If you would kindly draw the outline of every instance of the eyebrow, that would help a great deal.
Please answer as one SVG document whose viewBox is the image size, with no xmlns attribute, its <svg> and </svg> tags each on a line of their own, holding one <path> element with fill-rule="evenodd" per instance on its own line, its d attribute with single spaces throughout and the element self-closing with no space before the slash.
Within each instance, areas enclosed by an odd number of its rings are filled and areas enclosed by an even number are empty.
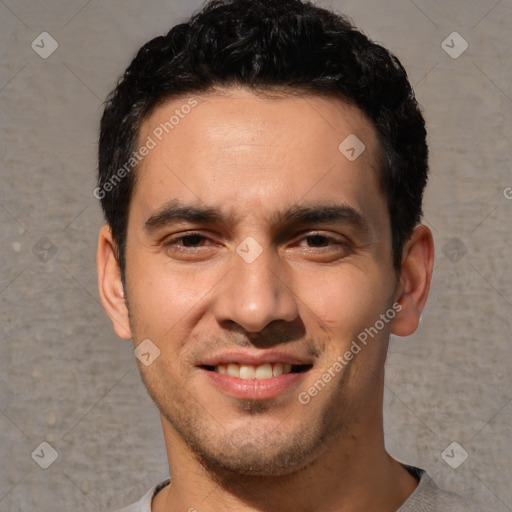
<svg viewBox="0 0 512 512">
<path fill-rule="evenodd" d="M 269 217 L 271 224 L 276 226 L 298 224 L 332 224 L 342 222 L 351 225 L 363 233 L 368 233 L 370 229 L 369 223 L 363 215 L 354 208 L 345 204 L 333 204 L 315 203 L 302 205 L 293 205 L 283 210 L 271 213 Z M 222 224 L 226 225 L 233 224 L 234 220 L 232 215 L 225 216 L 219 209 L 212 207 L 207 207 L 196 204 L 186 204 L 177 199 L 173 199 L 149 217 L 144 224 L 144 229 L 149 235 L 160 229 L 181 222 L 212 224 Z"/>
</svg>

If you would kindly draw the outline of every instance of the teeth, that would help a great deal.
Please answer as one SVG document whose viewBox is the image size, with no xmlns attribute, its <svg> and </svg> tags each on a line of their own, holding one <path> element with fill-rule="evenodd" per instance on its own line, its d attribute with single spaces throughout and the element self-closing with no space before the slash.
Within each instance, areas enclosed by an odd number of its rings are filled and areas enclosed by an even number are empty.
<svg viewBox="0 0 512 512">
<path fill-rule="evenodd" d="M 216 370 L 221 374 L 226 374 L 232 377 L 237 377 L 245 380 L 252 379 L 267 379 L 289 373 L 291 372 L 292 364 L 272 363 L 274 364 L 267 363 L 257 366 L 244 364 L 240 365 L 235 363 L 230 363 L 226 364 L 217 365 Z"/>
<path fill-rule="evenodd" d="M 273 376 L 279 376 L 283 374 L 283 364 L 279 363 L 277 363 L 273 365 Z"/>
<path fill-rule="evenodd" d="M 254 366 L 245 365 L 241 365 L 239 368 L 239 377 L 242 379 L 251 379 L 255 378 L 256 371 Z"/>
<path fill-rule="evenodd" d="M 240 366 L 236 364 L 228 364 L 227 367 L 227 374 L 232 377 L 239 377 L 240 375 Z"/>
<path fill-rule="evenodd" d="M 255 378 L 260 379 L 267 379 L 272 377 L 273 376 L 272 365 L 268 363 L 267 363 L 257 367 L 255 371 Z"/>
</svg>

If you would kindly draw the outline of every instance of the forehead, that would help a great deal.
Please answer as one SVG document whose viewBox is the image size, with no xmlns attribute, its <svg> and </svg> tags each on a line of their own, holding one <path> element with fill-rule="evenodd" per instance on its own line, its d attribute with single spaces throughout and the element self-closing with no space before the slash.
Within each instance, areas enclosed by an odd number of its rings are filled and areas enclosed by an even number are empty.
<svg viewBox="0 0 512 512">
<path fill-rule="evenodd" d="M 361 208 L 369 208 L 377 216 L 384 200 L 378 186 L 379 147 L 374 126 L 359 109 L 335 98 L 318 96 L 258 95 L 244 89 L 232 88 L 210 93 L 175 98 L 160 106 L 141 125 L 138 144 L 152 146 L 137 169 L 137 181 L 132 200 L 146 216 L 174 198 L 195 203 L 199 202 L 225 209 L 230 214 L 238 208 L 255 217 L 260 213 L 267 218 L 272 211 L 301 201 L 336 200 Z"/>
</svg>

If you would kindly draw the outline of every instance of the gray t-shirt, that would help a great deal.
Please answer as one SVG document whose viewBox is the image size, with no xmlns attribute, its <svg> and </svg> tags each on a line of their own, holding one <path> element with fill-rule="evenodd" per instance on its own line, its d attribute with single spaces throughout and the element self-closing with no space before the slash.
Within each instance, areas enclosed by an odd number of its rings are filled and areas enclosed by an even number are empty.
<svg viewBox="0 0 512 512">
<path fill-rule="evenodd" d="M 471 503 L 456 493 L 440 489 L 426 471 L 415 467 L 407 466 L 405 467 L 415 476 L 419 478 L 419 484 L 415 490 L 397 512 L 484 512 L 481 508 Z M 153 497 L 163 488 L 170 483 L 169 478 L 151 489 L 146 494 L 140 501 L 130 506 L 115 512 L 151 512 L 151 505 Z"/>
</svg>

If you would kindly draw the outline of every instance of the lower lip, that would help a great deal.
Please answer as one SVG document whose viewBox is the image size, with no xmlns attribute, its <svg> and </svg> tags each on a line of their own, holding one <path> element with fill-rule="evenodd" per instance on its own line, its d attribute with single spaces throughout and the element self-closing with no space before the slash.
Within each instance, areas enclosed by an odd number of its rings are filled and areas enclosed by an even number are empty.
<svg viewBox="0 0 512 512">
<path fill-rule="evenodd" d="M 274 398 L 297 387 L 302 380 L 307 372 L 293 373 L 283 374 L 279 376 L 266 379 L 243 379 L 200 368 L 217 388 L 225 394 L 238 399 L 253 400 L 266 400 Z"/>
</svg>

